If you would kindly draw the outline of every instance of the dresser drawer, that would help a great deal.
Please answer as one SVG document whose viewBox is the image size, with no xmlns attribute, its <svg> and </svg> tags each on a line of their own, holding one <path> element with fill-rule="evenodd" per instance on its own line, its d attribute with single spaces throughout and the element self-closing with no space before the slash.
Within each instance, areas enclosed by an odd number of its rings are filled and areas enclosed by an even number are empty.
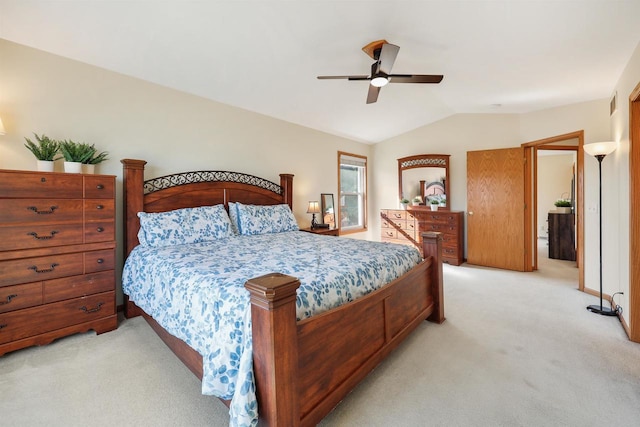
<svg viewBox="0 0 640 427">
<path fill-rule="evenodd" d="M 424 231 L 431 231 L 440 232 L 444 234 L 448 234 L 453 236 L 457 236 L 458 232 L 458 228 L 456 225 L 452 225 L 444 223 L 445 224 L 439 223 L 426 223 L 420 225 L 420 229 Z"/>
<path fill-rule="evenodd" d="M 0 313 L 6 312 L 39 305 L 43 303 L 43 291 L 42 282 L 36 282 L 25 284 L 12 286 L 0 287 Z"/>
<path fill-rule="evenodd" d="M 49 303 L 94 294 L 110 291 L 114 290 L 115 282 L 115 271 L 112 270 L 95 273 L 68 277 L 46 281 L 44 282 L 43 303 Z"/>
<path fill-rule="evenodd" d="M 74 198 L 81 199 L 83 196 L 83 179 L 81 175 L 50 173 L 28 172 L 18 172 L 2 171 L 0 174 L 0 197 L 7 198 Z"/>
<path fill-rule="evenodd" d="M 86 252 L 84 255 L 84 271 L 86 274 L 91 273 L 108 270 L 113 270 L 115 267 L 115 249 L 110 249 L 108 250 L 94 251 Z"/>
<path fill-rule="evenodd" d="M 104 220 L 99 222 L 85 223 L 84 234 L 84 243 L 94 243 L 115 240 L 115 225 L 113 221 Z"/>
<path fill-rule="evenodd" d="M 446 262 L 449 262 L 449 259 L 456 258 L 457 260 L 458 254 L 458 249 L 456 248 L 447 247 L 443 247 L 442 252 L 443 260 L 444 258 Z"/>
<path fill-rule="evenodd" d="M 397 239 L 397 234 L 398 236 L 397 230 L 393 229 L 394 228 L 390 228 L 388 229 L 383 229 L 381 232 L 381 238 L 386 239 Z"/>
<path fill-rule="evenodd" d="M 402 210 L 389 210 L 385 212 L 387 213 L 386 214 L 391 221 L 402 220 L 406 220 L 407 218 L 407 212 Z"/>
<path fill-rule="evenodd" d="M 22 223 L 40 224 L 45 223 L 82 222 L 82 218 L 83 201 L 80 199 L 0 199 L 0 224 L 4 226 Z"/>
<path fill-rule="evenodd" d="M 86 221 L 113 220 L 115 211 L 114 202 L 113 198 L 109 200 L 105 199 L 91 199 L 89 200 L 85 200 L 84 205 L 84 213 Z"/>
<path fill-rule="evenodd" d="M 89 176 L 84 175 L 84 198 L 98 198 L 113 199 L 115 195 L 115 179 L 111 176 L 99 176 L 101 175 Z"/>
<path fill-rule="evenodd" d="M 36 225 L 8 227 L 0 227 L 0 251 L 28 249 L 58 246 L 73 244 L 80 244 L 83 240 L 83 235 L 82 222 L 74 224 L 58 224 Z"/>
<path fill-rule="evenodd" d="M 61 255 L 57 255 L 10 260 L 0 262 L 0 286 L 5 286 L 17 284 L 34 282 L 68 276 L 83 274 L 83 259 L 82 254 L 65 254 Z"/>
<path fill-rule="evenodd" d="M 6 313 L 0 314 L 0 344 L 32 336 L 77 324 L 87 322 L 115 314 L 115 292 L 107 292 L 100 294 L 74 299 Z"/>
</svg>

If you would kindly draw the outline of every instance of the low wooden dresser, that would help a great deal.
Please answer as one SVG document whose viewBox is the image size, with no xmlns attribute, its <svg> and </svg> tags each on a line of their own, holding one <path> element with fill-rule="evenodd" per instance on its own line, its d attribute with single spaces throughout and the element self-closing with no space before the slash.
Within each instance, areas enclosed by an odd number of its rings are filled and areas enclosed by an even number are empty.
<svg viewBox="0 0 640 427">
<path fill-rule="evenodd" d="M 115 329 L 117 325 L 115 286 L 115 176 L 0 170 L 0 355 L 29 346 L 46 344 L 60 337 L 90 330 L 102 333 Z"/>
<path fill-rule="evenodd" d="M 386 209 L 380 211 L 381 219 L 381 240 L 388 242 L 413 245 L 419 249 L 423 246 L 421 232 L 434 231 L 441 232 L 443 241 L 442 257 L 444 262 L 454 265 L 461 265 L 464 261 L 464 212 L 445 210 L 431 211 L 430 207 L 420 206 L 415 206 L 405 210 Z"/>
</svg>

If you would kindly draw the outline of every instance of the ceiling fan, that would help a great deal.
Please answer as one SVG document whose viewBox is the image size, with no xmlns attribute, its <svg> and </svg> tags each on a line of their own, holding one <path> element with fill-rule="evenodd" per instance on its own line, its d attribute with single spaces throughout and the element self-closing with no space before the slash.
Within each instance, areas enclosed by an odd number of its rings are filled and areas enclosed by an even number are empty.
<svg viewBox="0 0 640 427">
<path fill-rule="evenodd" d="M 369 43 L 361 49 L 375 61 L 371 67 L 371 75 L 335 76 L 317 76 L 318 79 L 346 79 L 352 81 L 366 80 L 370 82 L 367 98 L 367 104 L 376 103 L 380 88 L 389 83 L 441 83 L 443 75 L 400 74 L 391 74 L 391 70 L 400 48 L 397 46 L 389 43 L 385 40 L 380 40 Z"/>
</svg>

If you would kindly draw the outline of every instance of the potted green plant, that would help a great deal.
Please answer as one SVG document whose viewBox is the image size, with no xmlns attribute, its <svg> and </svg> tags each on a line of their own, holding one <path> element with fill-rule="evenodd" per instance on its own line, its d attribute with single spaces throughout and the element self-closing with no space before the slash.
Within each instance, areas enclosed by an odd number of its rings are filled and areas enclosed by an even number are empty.
<svg viewBox="0 0 640 427">
<path fill-rule="evenodd" d="M 429 200 L 429 203 L 432 211 L 437 211 L 440 203 L 440 201 L 438 198 L 434 197 Z"/>
<path fill-rule="evenodd" d="M 60 150 L 64 158 L 65 162 L 64 161 L 65 172 L 76 173 L 82 173 L 82 164 L 91 158 L 95 152 L 95 148 L 89 144 L 83 143 L 78 143 L 71 140 L 60 141 Z"/>
<path fill-rule="evenodd" d="M 60 147 L 58 141 L 51 139 L 44 134 L 40 136 L 34 132 L 35 142 L 26 137 L 25 136 L 26 143 L 24 144 L 26 148 L 30 150 L 37 160 L 37 170 L 51 172 L 54 170 L 54 163 Z"/>
<path fill-rule="evenodd" d="M 409 203 L 409 200 L 405 198 L 402 198 L 400 201 L 401 208 L 406 210 L 407 207 Z"/>
<path fill-rule="evenodd" d="M 95 169 L 95 165 L 99 164 L 108 159 L 108 152 L 102 151 L 104 152 L 98 152 L 95 148 L 93 144 L 91 146 L 93 149 L 93 154 L 87 160 L 83 162 L 84 172 L 90 174 L 94 173 Z"/>
<path fill-rule="evenodd" d="M 559 199 L 554 202 L 554 204 L 557 209 L 555 210 L 559 213 L 571 213 L 572 205 L 572 204 L 571 200 L 567 199 Z"/>
<path fill-rule="evenodd" d="M 415 196 L 412 200 L 412 205 L 414 206 L 418 206 L 422 203 L 422 199 L 421 196 Z"/>
</svg>

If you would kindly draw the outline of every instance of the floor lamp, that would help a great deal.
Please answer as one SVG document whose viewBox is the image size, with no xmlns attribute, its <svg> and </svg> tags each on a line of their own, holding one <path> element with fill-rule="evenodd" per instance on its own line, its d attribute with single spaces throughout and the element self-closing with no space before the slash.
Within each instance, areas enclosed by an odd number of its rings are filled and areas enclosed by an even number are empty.
<svg viewBox="0 0 640 427">
<path fill-rule="evenodd" d="M 602 162 L 605 156 L 615 151 L 617 145 L 616 142 L 598 142 L 594 143 L 586 144 L 583 147 L 585 152 L 598 160 L 599 172 L 599 255 L 600 305 L 590 305 L 586 308 L 592 312 L 607 316 L 617 316 L 617 311 L 603 306 L 603 284 L 602 261 Z"/>
</svg>

